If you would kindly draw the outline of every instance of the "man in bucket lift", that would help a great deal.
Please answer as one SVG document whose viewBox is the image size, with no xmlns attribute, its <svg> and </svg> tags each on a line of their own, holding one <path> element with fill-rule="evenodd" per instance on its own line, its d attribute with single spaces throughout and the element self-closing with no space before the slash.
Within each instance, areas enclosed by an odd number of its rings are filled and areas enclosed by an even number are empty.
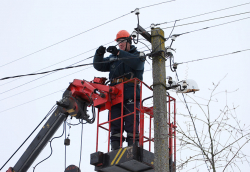
<svg viewBox="0 0 250 172">
<path fill-rule="evenodd" d="M 122 30 L 117 33 L 115 41 L 118 43 L 119 49 L 116 48 L 116 46 L 110 46 L 107 48 L 107 52 L 111 53 L 109 57 L 103 58 L 106 51 L 106 47 L 101 46 L 97 49 L 93 60 L 94 64 L 93 65 L 96 70 L 104 72 L 109 72 L 110 85 L 115 85 L 130 79 L 132 75 L 138 79 L 143 80 L 144 65 L 145 59 L 143 58 L 133 58 L 136 57 L 142 56 L 145 54 L 140 53 L 134 45 L 130 45 L 132 44 L 131 36 L 126 30 Z M 123 114 L 125 115 L 129 113 L 134 111 L 134 103 L 136 103 L 136 107 L 140 108 L 139 107 L 140 89 L 139 85 L 136 86 L 136 100 L 134 100 L 134 81 L 124 85 L 124 103 Z M 120 140 L 121 134 L 123 142 L 125 140 L 123 136 L 120 132 L 121 126 L 121 120 L 116 120 L 111 123 L 111 149 L 115 150 L 120 148 Z M 127 131 L 127 136 L 126 141 L 128 142 L 128 146 L 133 145 L 133 137 L 134 115 L 130 115 L 124 118 L 123 130 Z M 111 120 L 121 116 L 121 104 L 118 104 L 111 107 Z M 139 133 L 138 129 L 139 125 L 139 115 L 137 111 L 136 120 L 136 129 L 135 144 L 138 145 L 139 141 Z M 120 59 L 117 61 L 113 59 L 119 58 Z M 97 62 L 107 62 L 105 63 L 95 63 Z"/>
</svg>

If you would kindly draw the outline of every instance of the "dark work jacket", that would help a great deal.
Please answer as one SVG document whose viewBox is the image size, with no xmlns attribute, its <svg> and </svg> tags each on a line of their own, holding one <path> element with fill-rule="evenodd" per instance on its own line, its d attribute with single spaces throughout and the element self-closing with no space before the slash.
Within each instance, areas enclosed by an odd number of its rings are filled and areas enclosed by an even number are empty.
<svg viewBox="0 0 250 172">
<path fill-rule="evenodd" d="M 141 80 L 143 80 L 143 76 L 145 59 L 143 57 L 141 58 L 132 58 L 135 57 L 139 57 L 141 53 L 137 51 L 135 46 L 131 44 L 131 48 L 129 52 L 123 51 L 124 50 L 119 50 L 120 52 L 118 57 L 112 54 L 108 57 L 104 58 L 102 54 L 101 56 L 96 53 L 95 53 L 93 61 L 94 63 L 93 65 L 96 70 L 104 72 L 110 72 L 109 74 L 109 78 L 110 80 L 124 75 L 125 74 L 133 72 L 133 78 L 137 78 Z M 134 83 L 128 83 L 124 85 L 124 100 L 130 99 L 134 99 Z M 140 90 L 139 85 L 137 85 L 136 92 L 136 99 L 140 99 Z M 129 75 L 125 75 L 126 78 L 131 78 L 131 74 L 127 74 Z M 112 60 L 117 59 L 117 57 L 120 59 L 118 60 L 114 61 Z M 95 63 L 97 62 L 107 62 L 105 63 Z M 112 84 L 110 85 L 114 85 L 116 84 Z"/>
</svg>

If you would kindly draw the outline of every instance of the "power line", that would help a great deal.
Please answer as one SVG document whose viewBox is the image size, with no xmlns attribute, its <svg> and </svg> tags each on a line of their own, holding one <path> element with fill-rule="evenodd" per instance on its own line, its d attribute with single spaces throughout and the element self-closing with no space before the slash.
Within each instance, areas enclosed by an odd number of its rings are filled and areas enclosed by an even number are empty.
<svg viewBox="0 0 250 172">
<path fill-rule="evenodd" d="M 65 89 L 57 91 L 56 91 L 52 93 L 46 95 L 33 100 L 26 102 L 16 106 L 10 108 L 2 111 L 0 111 L 0 113 L 13 109 L 20 106 L 24 105 L 28 103 L 30 103 L 37 100 L 51 95 L 65 90 Z M 131 58 L 141 58 L 144 56 L 139 56 L 141 57 L 128 57 Z M 75 67 L 79 67 L 83 65 L 78 65 L 79 66 L 75 66 Z M 97 62 L 100 63 L 104 63 L 102 62 Z M 127 58 L 123 58 L 121 59 L 125 59 Z M 93 64 L 95 63 L 90 63 Z M 108 62 L 110 62 L 109 60 Z M 82 64 L 84 65 L 86 64 Z M 89 65 L 88 63 L 87 65 Z"/>
<path fill-rule="evenodd" d="M 93 50 L 95 50 L 98 48 L 93 48 L 93 49 L 86 51 L 82 53 L 66 59 L 53 64 L 44 68 L 40 69 L 34 72 L 37 72 L 48 68 L 56 65 L 69 60 L 77 57 L 87 53 Z M 84 59 L 78 62 L 71 64 L 72 65 L 76 64 L 82 61 L 92 58 L 94 56 L 90 56 L 90 57 Z M 2 86 L 17 80 L 20 78 L 13 80 L 9 82 L 7 82 L 1 85 L 0 86 Z M 113 42 L 112 40 L 111 42 L 104 44 L 102 45 L 107 45 Z"/>
<path fill-rule="evenodd" d="M 1 94 L 7 93 L 8 92 L 17 88 L 21 88 L 20 87 L 28 84 L 40 79 L 52 74 L 54 73 L 47 73 L 49 74 L 40 77 L 27 82 L 23 84 L 19 85 L 7 90 L 0 93 Z M 21 78 L 18 78 L 15 80 L 19 79 Z"/>
<path fill-rule="evenodd" d="M 104 23 L 94 27 L 85 31 L 70 37 L 58 42 L 46 47 L 32 53 L 17 59 L 12 61 L 0 66 L 1 67 L 5 66 L 12 63 L 25 58 L 30 56 L 39 52 L 47 49 L 54 46 L 66 41 L 76 37 L 90 31 L 102 26 L 118 19 L 128 15 L 132 13 L 128 13 L 126 14 L 125 14 L 121 16 L 116 18 Z"/>
<path fill-rule="evenodd" d="M 14 95 L 6 97 L 7 98 L 0 99 L 0 101 L 2 101 L 8 99 L 12 97 L 16 97 L 16 96 L 25 92 L 31 91 L 31 90 L 45 85 L 56 81 L 66 77 L 82 71 L 86 70 L 90 68 L 92 68 L 92 66 L 87 68 L 86 68 L 70 74 L 62 77 L 60 78 L 58 78 L 49 82 L 47 82 L 32 88 L 30 88 L 27 90 L 17 93 L 14 94 Z M 5 93 L 4 91 L 3 93 Z"/>
<path fill-rule="evenodd" d="M 247 18 L 243 18 L 241 19 L 235 20 L 228 22 L 220 24 L 207 27 L 191 31 L 182 33 L 180 34 L 176 34 L 176 36 L 179 36 L 190 33 L 203 30 L 211 28 L 220 26 L 228 24 L 239 21 L 247 19 L 249 19 L 250 17 L 245 17 Z M 170 28 L 174 28 L 178 26 L 176 26 L 175 25 L 171 27 L 167 27 Z M 168 38 L 164 38 L 167 40 L 171 37 L 169 36 Z M 250 12 L 244 12 L 246 13 L 250 13 Z M 175 22 L 176 24 L 177 19 Z M 167 28 L 162 28 L 165 29 Z M 148 30 L 147 32 L 149 32 Z"/>
<path fill-rule="evenodd" d="M 17 86 L 5 91 L 0 93 L 1 94 L 8 92 L 17 88 L 21 88 L 20 87 L 28 84 L 35 81 L 45 77 L 52 74 L 56 72 L 57 71 L 50 73 L 48 73 L 48 74 L 38 78 L 32 80 L 23 84 Z M 93 57 L 94 56 L 90 56 L 90 57 L 84 59 L 70 65 L 71 66 L 86 60 Z M 6 83 L 1 85 L 4 85 L 8 83 L 11 83 L 9 82 Z M 18 78 L 13 81 L 20 79 L 21 78 Z"/>
<path fill-rule="evenodd" d="M 26 85 L 30 83 L 38 80 L 52 74 L 56 72 L 57 71 L 50 73 L 49 73 L 46 75 L 40 77 L 27 82 L 23 84 L 17 86 L 5 91 L 1 92 L 0 94 L 3 94 L 13 90 L 17 88 L 21 88 L 19 87 Z M 83 60 L 80 61 L 75 63 L 71 65 L 69 66 L 71 66 L 78 63 L 82 61 L 85 61 Z M 21 78 L 18 78 L 15 80 L 19 79 Z"/>
<path fill-rule="evenodd" d="M 248 3 L 246 3 L 238 5 L 225 8 L 213 11 L 200 14 L 184 18 L 180 19 L 177 20 L 177 21 L 188 19 L 201 16 L 204 15 L 213 13 L 225 10 L 234 8 L 246 5 L 249 5 L 250 3 L 249 1 Z M 165 22 L 156 24 L 157 25 L 165 24 L 175 22 L 176 20 L 172 20 L 174 21 Z"/>
<path fill-rule="evenodd" d="M 104 62 L 99 62 L 91 63 L 83 64 L 75 66 L 67 66 L 69 67 L 60 68 L 48 71 L 37 73 L 33 73 L 22 75 L 18 75 L 9 77 L 1 78 L 0 80 L 4 80 L 14 78 L 22 77 L 26 76 L 30 76 L 44 74 L 58 71 L 63 70 L 75 68 L 86 66 L 96 64 L 104 63 L 108 63 L 113 62 L 111 61 L 102 61 Z M 118 58 L 114 60 L 113 61 L 128 59 L 135 58 L 142 58 L 145 56 L 140 56 L 138 57 L 127 57 L 121 58 L 123 59 Z"/>
<path fill-rule="evenodd" d="M 80 54 L 74 56 L 59 62 L 46 67 L 41 69 L 37 71 L 34 72 L 36 72 L 40 71 L 44 69 L 46 69 L 50 67 L 61 63 L 74 58 L 84 54 L 91 51 L 97 49 L 95 48 L 90 50 L 89 50 Z M 147 8 L 152 6 L 159 5 L 161 4 L 171 2 L 176 0 L 171 0 L 173 1 L 167 1 L 156 4 L 151 5 L 142 7 L 139 9 Z M 1 85 L 0 86 L 2 86 L 17 80 L 19 79 L 16 79 L 9 82 L 7 82 Z M 113 42 L 112 40 L 111 42 L 104 44 L 102 45 L 107 45 Z M 92 56 L 87 58 L 86 59 L 86 60 L 92 57 L 94 56 Z M 134 11 L 131 11 L 132 14 Z M 76 36 L 75 34 L 74 38 Z M 1 65 L 0 67 L 2 67 Z M 39 77 L 38 79 L 40 79 Z"/>
<path fill-rule="evenodd" d="M 141 9 L 146 8 L 158 5 L 165 3 L 172 2 L 176 0 L 172 0 L 170 1 L 166 1 L 159 3 L 155 4 L 142 7 L 138 8 Z M 134 12 L 133 10 L 132 12 Z"/>
<path fill-rule="evenodd" d="M 250 17 L 245 17 L 247 18 L 243 18 L 241 19 L 235 20 L 228 22 L 220 24 L 207 27 L 204 28 L 191 31 L 179 34 L 178 33 L 179 36 L 182 35 L 190 33 L 199 31 L 211 28 L 220 26 L 232 23 L 243 20 L 248 19 L 250 18 Z"/>
<path fill-rule="evenodd" d="M 193 60 L 179 63 L 176 64 L 183 64 L 193 62 L 204 60 L 211 59 L 213 58 L 225 56 L 234 54 L 246 51 L 249 51 L 250 49 L 244 49 L 246 50 L 242 50 L 229 53 L 215 56 L 205 58 Z"/>
<path fill-rule="evenodd" d="M 30 81 L 23 84 L 17 86 L 8 90 L 1 92 L 0 93 L 1 94 L 3 94 L 13 90 L 17 88 L 21 88 L 19 87 L 26 85 L 30 83 L 38 80 L 54 73 L 56 72 L 51 72 L 53 73 L 48 73 L 48 74 L 43 76 Z M 75 64 L 79 63 L 88 59 L 92 58 L 94 56 L 90 56 L 90 57 L 84 59 L 70 65 L 71 66 Z M 20 94 L 27 91 L 23 91 L 23 92 L 15 94 L 18 95 L 16 94 Z M 20 79 L 21 78 L 18 78 L 13 81 Z M 5 99 L 1 99 L 0 101 L 3 100 Z M 138 50 L 141 49 L 140 47 Z M 68 76 L 70 75 L 65 75 Z M 6 82 L 9 83 L 11 82 Z M 5 85 L 4 83 L 3 85 Z M 44 83 L 43 85 L 45 85 Z M 30 90 L 26 90 L 28 91 Z"/>
<path fill-rule="evenodd" d="M 188 63 L 192 62 L 204 60 L 214 58 L 228 55 L 235 54 L 240 52 L 249 51 L 250 49 L 244 49 L 246 50 L 242 50 L 229 53 L 215 56 L 205 58 L 193 60 L 185 62 L 177 63 L 180 64 Z M 47 84 L 46 82 L 45 84 L 43 84 L 39 86 L 32 88 L 33 89 L 41 86 Z M 25 92 L 30 90 L 31 89 L 24 91 Z M 148 70 L 144 72 L 150 71 L 151 70 Z M 0 101 L 5 100 L 3 99 L 1 99 Z M 22 91 L 21 93 L 17 93 L 19 94 L 23 93 Z M 8 97 L 6 98 L 5 99 L 10 98 Z M 170 66 L 165 66 L 168 67 Z M 78 72 L 80 72 L 79 70 Z M 77 73 L 76 71 L 75 73 Z M 66 76 L 68 76 L 67 74 Z M 59 79 L 61 79 L 60 77 Z M 55 79 L 54 81 L 56 81 Z M 53 82 L 52 80 L 51 82 Z M 48 83 L 50 83 L 49 81 Z M 11 97 L 13 97 L 12 95 Z"/>
<path fill-rule="evenodd" d="M 177 62 L 178 65 L 181 64 L 189 63 L 199 61 L 210 59 L 214 58 L 219 57 L 230 55 L 235 54 L 246 51 L 249 51 L 250 49 L 246 49 L 242 50 L 236 51 L 229 53 L 223 54 L 209 57 L 205 58 L 197 59 L 184 62 L 178 63 Z M 148 69 L 150 70 L 143 71 L 146 72 L 150 71 L 153 69 Z M 164 67 L 170 67 L 170 65 L 166 66 Z"/>
<path fill-rule="evenodd" d="M 52 73 L 50 73 L 41 77 L 35 79 L 25 83 L 17 86 L 6 91 L 0 93 L 1 94 L 8 92 L 12 90 L 28 84 L 35 81 L 45 77 L 54 73 L 56 73 L 54 72 Z M 34 72 L 37 72 L 50 67 L 63 62 L 76 57 L 84 54 L 88 52 L 96 49 L 97 48 L 93 49 L 92 49 L 85 52 L 69 58 L 65 60 L 59 62 L 41 69 L 37 71 Z M 86 60 L 91 58 L 94 56 L 89 56 L 91 57 L 88 57 L 84 59 L 74 63 L 69 66 L 71 66 Z M 2 86 L 17 80 L 21 78 L 17 78 L 17 79 L 11 81 L 3 84 L 1 85 L 0 86 Z M 110 42 L 105 44 L 104 45 L 110 44 L 108 43 L 112 43 Z"/>
<path fill-rule="evenodd" d="M 53 72 L 63 70 L 74 68 L 76 68 L 90 65 L 102 63 L 108 63 L 112 61 L 102 61 L 104 62 L 99 62 L 83 64 L 75 66 L 69 66 L 64 68 L 60 68 L 48 71 L 38 73 L 34 73 L 22 75 L 13 76 L 9 77 L 1 78 L 0 80 L 4 80 L 14 78 L 28 76 L 44 74 Z M 245 51 L 249 51 L 250 49 L 246 49 L 244 50 L 237 51 L 230 53 L 221 55 L 210 57 L 205 58 L 201 59 L 197 59 L 192 61 L 183 62 L 181 63 L 177 63 L 180 64 L 187 63 L 197 61 L 208 59 L 222 56 L 233 54 Z M 135 58 L 142 58 L 147 56 L 150 54 L 148 54 L 144 56 L 134 57 L 126 57 L 121 59 L 117 58 L 116 60 L 121 60 Z"/>
<path fill-rule="evenodd" d="M 135 11 L 131 11 L 131 12 L 125 14 L 114 19 L 108 21 L 102 24 L 96 26 L 87 30 L 77 34 L 65 39 L 53 44 L 41 49 L 29 54 L 12 61 L 11 61 L 0 66 L 1 67 L 2 67 L 15 62 L 25 58 L 42 51 L 47 49 L 64 42 L 81 35 L 85 33 L 95 29 L 112 22 L 128 15 L 134 12 Z M 146 8 L 158 5 L 165 3 L 172 2 L 176 0 L 171 0 L 173 1 L 165 1 L 160 3 L 147 6 L 141 7 L 140 9 Z"/>
<path fill-rule="evenodd" d="M 94 48 L 79 54 L 66 59 L 58 62 L 46 67 L 41 69 L 37 71 L 34 72 L 37 72 L 43 70 L 56 65 L 69 60 L 80 56 L 89 52 L 97 49 L 99 47 L 95 47 L 97 48 Z M 95 56 L 91 56 L 89 57 L 88 57 L 82 60 L 81 61 L 83 61 L 91 58 Z M 102 45 L 107 45 L 115 41 L 113 41 L 109 42 Z M 79 63 L 80 61 L 78 62 L 71 64 L 72 65 Z"/>
<path fill-rule="evenodd" d="M 224 18 L 231 17 L 239 15 L 247 14 L 250 13 L 250 12 L 243 12 L 245 13 L 240 13 L 226 16 L 215 18 L 204 20 L 199 21 L 195 22 L 188 23 L 180 25 L 175 26 L 176 27 L 184 26 L 188 25 L 195 24 L 203 22 L 215 20 Z M 161 28 L 164 29 L 173 28 L 174 26 L 169 26 L 171 27 Z"/>
<path fill-rule="evenodd" d="M 2 111 L 0 111 L 0 113 L 2 113 L 6 111 L 10 110 L 23 105 L 29 103 L 30 103 L 39 99 L 52 95 L 56 93 L 64 91 L 66 89 L 61 89 L 63 90 L 56 91 L 52 93 L 46 95 L 38 98 L 36 99 L 34 99 L 32 100 L 18 105 L 7 109 Z"/>
</svg>

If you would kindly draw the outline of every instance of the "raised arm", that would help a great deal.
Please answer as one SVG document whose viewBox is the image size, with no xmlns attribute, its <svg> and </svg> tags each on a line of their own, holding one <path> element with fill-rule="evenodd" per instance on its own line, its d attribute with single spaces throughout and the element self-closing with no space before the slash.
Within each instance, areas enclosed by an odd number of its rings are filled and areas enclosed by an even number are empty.
<svg viewBox="0 0 250 172">
<path fill-rule="evenodd" d="M 96 51 L 95 55 L 94 56 L 93 63 L 94 63 L 93 65 L 96 70 L 105 72 L 110 70 L 110 67 L 109 58 L 104 58 L 104 54 L 106 51 L 106 47 L 100 46 Z"/>
</svg>

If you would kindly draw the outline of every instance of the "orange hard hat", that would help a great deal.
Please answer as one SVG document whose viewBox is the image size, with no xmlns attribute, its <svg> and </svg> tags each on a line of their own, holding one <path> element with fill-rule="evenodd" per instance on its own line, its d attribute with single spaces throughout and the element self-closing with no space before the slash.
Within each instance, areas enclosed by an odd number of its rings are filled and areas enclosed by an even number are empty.
<svg viewBox="0 0 250 172">
<path fill-rule="evenodd" d="M 115 41 L 116 41 L 121 38 L 126 38 L 130 36 L 130 33 L 125 30 L 122 30 L 117 33 Z"/>
</svg>

